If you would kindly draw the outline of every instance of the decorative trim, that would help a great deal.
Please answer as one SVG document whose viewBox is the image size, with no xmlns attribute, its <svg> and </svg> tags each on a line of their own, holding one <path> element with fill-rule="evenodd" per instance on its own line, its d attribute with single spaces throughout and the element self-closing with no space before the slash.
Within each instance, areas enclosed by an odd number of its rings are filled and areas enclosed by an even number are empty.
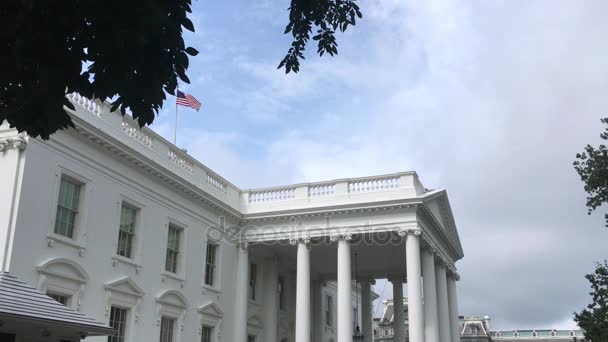
<svg viewBox="0 0 608 342">
<path fill-rule="evenodd" d="M 334 242 L 341 241 L 351 241 L 352 239 L 352 234 L 350 233 L 344 233 L 340 234 L 334 234 L 330 235 L 330 241 Z"/>
<path fill-rule="evenodd" d="M 398 235 L 402 237 L 405 237 L 409 235 L 412 235 L 416 237 L 420 237 L 422 234 L 422 230 L 419 228 L 405 228 L 407 229 L 402 229 L 398 230 Z"/>
<path fill-rule="evenodd" d="M 20 133 L 18 136 L 14 137 L 0 139 L 0 152 L 3 152 L 12 149 L 24 150 L 26 149 L 27 141 L 27 137 L 25 133 Z"/>
<path fill-rule="evenodd" d="M 310 244 L 311 240 L 310 237 L 305 237 L 301 238 L 291 238 L 289 241 L 290 245 L 292 245 L 294 246 L 300 243 L 303 243 L 307 245 Z"/>
</svg>

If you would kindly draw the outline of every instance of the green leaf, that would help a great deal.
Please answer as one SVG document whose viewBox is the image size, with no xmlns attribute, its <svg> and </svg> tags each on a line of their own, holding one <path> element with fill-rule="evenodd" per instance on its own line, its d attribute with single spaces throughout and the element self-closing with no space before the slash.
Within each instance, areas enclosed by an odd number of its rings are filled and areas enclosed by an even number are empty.
<svg viewBox="0 0 608 342">
<path fill-rule="evenodd" d="M 190 19 L 186 18 L 185 17 L 182 23 L 182 26 L 188 30 L 192 32 L 195 32 L 194 26 Z"/>
<path fill-rule="evenodd" d="M 191 56 L 195 56 L 198 55 L 199 51 L 192 47 L 187 47 L 185 50 L 185 52 Z"/>
</svg>

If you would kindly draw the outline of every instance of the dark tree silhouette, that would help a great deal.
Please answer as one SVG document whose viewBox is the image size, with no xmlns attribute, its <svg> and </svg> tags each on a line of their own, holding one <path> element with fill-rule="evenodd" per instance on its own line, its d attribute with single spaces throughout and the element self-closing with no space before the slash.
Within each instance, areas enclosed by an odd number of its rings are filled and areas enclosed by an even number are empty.
<svg viewBox="0 0 608 342">
<path fill-rule="evenodd" d="M 594 273 L 586 275 L 587 280 L 590 282 L 592 291 L 590 294 L 592 297 L 592 303 L 585 309 L 579 313 L 575 313 L 575 320 L 579 326 L 584 330 L 586 339 L 590 341 L 608 341 L 608 262 L 604 260 L 604 264 L 598 263 Z"/>
<path fill-rule="evenodd" d="M 46 139 L 57 130 L 73 126 L 72 120 L 62 107 L 74 108 L 65 97 L 66 93 L 77 92 L 84 96 L 104 100 L 113 98 L 113 109 L 118 109 L 124 114 L 128 109 L 141 126 L 152 123 L 166 98 L 166 93 L 174 94 L 178 80 L 189 83 L 186 73 L 190 56 L 196 56 L 199 52 L 192 47 L 187 47 L 182 36 L 183 28 L 194 32 L 194 26 L 187 16 L 191 11 L 191 0 L 157 0 L 135 1 L 113 0 L 71 0 L 49 1 L 25 0 L 2 0 L 0 6 L 0 122 L 6 120 L 10 125 L 35 137 Z M 292 33 L 294 40 L 286 56 L 280 64 L 287 72 L 299 70 L 299 60 L 304 58 L 303 52 L 314 27 L 319 28 L 312 39 L 318 41 L 318 53 L 337 54 L 337 45 L 334 34 L 337 30 L 343 31 L 362 15 L 354 0 L 291 0 L 288 25 L 285 33 Z"/>
<path fill-rule="evenodd" d="M 588 213 L 590 214 L 597 208 L 608 201 L 608 146 L 601 144 L 596 148 L 590 145 L 585 146 L 585 151 L 576 155 L 577 160 L 574 163 L 574 167 L 584 183 L 584 189 L 588 194 L 587 201 Z M 608 140 L 608 126 L 600 136 L 604 140 Z M 608 125 L 608 119 L 604 118 L 601 122 Z M 605 214 L 606 225 L 608 228 L 608 214 Z"/>
</svg>

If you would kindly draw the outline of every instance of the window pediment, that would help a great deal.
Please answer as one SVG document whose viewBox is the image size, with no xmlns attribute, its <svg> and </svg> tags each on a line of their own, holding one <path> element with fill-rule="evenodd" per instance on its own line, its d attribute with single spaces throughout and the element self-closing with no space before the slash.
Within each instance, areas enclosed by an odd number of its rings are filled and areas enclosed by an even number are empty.
<svg viewBox="0 0 608 342">
<path fill-rule="evenodd" d="M 107 290 L 113 291 L 128 295 L 135 297 L 143 297 L 145 294 L 143 290 L 129 277 L 124 277 L 118 280 L 105 284 L 104 287 Z"/>
<path fill-rule="evenodd" d="M 222 319 L 224 315 L 224 314 L 220 307 L 214 302 L 210 302 L 206 304 L 199 307 L 198 312 L 198 313 L 218 319 Z"/>
<path fill-rule="evenodd" d="M 80 265 L 73 261 L 68 259 L 62 258 L 55 258 L 47 261 L 40 265 L 36 268 L 39 273 L 45 275 L 52 276 L 80 283 L 87 283 L 89 278 L 87 273 Z"/>
<path fill-rule="evenodd" d="M 162 293 L 157 297 L 156 301 L 160 304 L 167 305 L 175 307 L 182 309 L 187 309 L 187 301 L 185 297 L 180 293 L 176 291 L 172 290 L 167 290 Z"/>
<path fill-rule="evenodd" d="M 256 315 L 254 315 L 248 319 L 248 325 L 251 327 L 261 329 L 263 328 L 263 321 Z"/>
</svg>

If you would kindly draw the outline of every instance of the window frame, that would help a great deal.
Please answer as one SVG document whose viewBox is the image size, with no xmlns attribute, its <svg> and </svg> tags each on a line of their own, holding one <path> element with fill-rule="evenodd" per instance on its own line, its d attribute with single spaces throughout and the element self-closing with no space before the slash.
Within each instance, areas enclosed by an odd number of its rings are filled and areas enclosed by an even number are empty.
<svg viewBox="0 0 608 342">
<path fill-rule="evenodd" d="M 89 215 L 89 208 L 88 204 L 94 190 L 95 185 L 90 174 L 86 170 L 81 168 L 77 165 L 68 165 L 70 166 L 57 165 L 54 174 L 54 191 L 50 192 L 47 198 L 49 203 L 48 210 L 49 220 L 47 238 L 47 244 L 51 249 L 58 243 L 64 246 L 78 250 L 80 256 L 82 256 L 86 250 L 86 242 L 84 238 L 86 235 L 88 215 Z M 80 184 L 80 188 L 78 206 L 78 214 L 74 223 L 74 230 L 71 238 L 60 234 L 55 233 L 61 182 L 63 177 L 72 181 Z"/>
<path fill-rule="evenodd" d="M 277 279 L 278 285 L 278 302 L 279 310 L 285 311 L 286 309 L 286 298 L 285 277 L 281 275 L 279 275 Z"/>
<path fill-rule="evenodd" d="M 113 328 L 112 324 L 113 310 L 115 309 L 120 310 L 124 310 L 124 320 L 123 324 L 124 326 L 122 339 L 118 336 L 107 336 L 107 342 L 124 342 L 129 341 L 129 328 L 130 324 L 131 308 L 118 305 L 111 305 L 110 308 L 109 318 L 108 325 Z M 118 340 L 114 340 L 114 338 L 118 338 Z"/>
<path fill-rule="evenodd" d="M 177 275 L 183 274 L 183 268 L 181 264 L 182 263 L 183 255 L 185 255 L 183 245 L 185 228 L 182 226 L 172 221 L 167 224 L 167 230 L 165 248 L 165 252 L 164 271 L 170 274 Z M 172 230 L 174 230 L 177 232 L 176 239 L 177 241 L 175 250 L 169 247 L 170 238 L 169 238 Z M 173 260 L 171 269 L 169 269 L 169 252 L 175 253 L 173 255 Z"/>
<path fill-rule="evenodd" d="M 77 179 L 66 174 L 62 173 L 59 180 L 59 185 L 57 193 L 54 224 L 53 227 L 53 233 L 68 239 L 76 240 L 77 234 L 77 229 L 79 225 L 82 203 L 81 201 L 83 190 L 86 184 Z M 73 194 L 74 197 L 68 202 L 75 202 L 71 204 L 62 203 L 62 190 L 65 183 L 76 188 L 77 191 Z M 73 215 L 71 222 L 65 221 L 66 227 L 59 227 L 59 221 L 60 212 Z M 64 232 L 57 228 L 63 228 L 67 231 Z M 67 191 L 65 188 L 63 192 Z"/>
<path fill-rule="evenodd" d="M 131 261 L 136 261 L 138 250 L 139 223 L 141 219 L 141 207 L 134 204 L 130 201 L 124 199 L 120 201 L 119 207 L 118 224 L 117 223 L 118 229 L 117 240 L 114 252 L 116 256 L 127 259 Z M 123 209 L 126 208 L 133 211 L 132 216 L 132 231 L 130 232 L 127 230 L 123 229 Z M 128 255 L 121 254 L 121 236 L 124 232 L 130 240 L 130 245 L 127 247 Z"/>
<path fill-rule="evenodd" d="M 325 318 L 324 323 L 329 327 L 333 327 L 334 320 L 333 319 L 333 296 L 330 296 L 332 295 L 326 293 L 325 296 Z"/>
<path fill-rule="evenodd" d="M 212 288 L 218 288 L 218 284 L 219 256 L 220 245 L 218 242 L 211 240 L 207 240 L 205 252 L 205 265 L 204 274 L 203 285 Z M 210 260 L 210 249 L 213 245 L 213 259 L 211 264 Z"/>
<path fill-rule="evenodd" d="M 61 304 L 69 308 L 71 308 L 72 307 L 72 303 L 73 295 L 69 293 L 61 292 L 59 291 L 47 290 L 45 294 Z M 65 298 L 65 303 L 57 299 L 59 298 L 56 297 Z"/>
<path fill-rule="evenodd" d="M 201 326 L 201 336 L 200 341 L 203 342 L 215 342 L 214 333 L 216 329 L 217 328 L 213 325 L 211 325 L 203 323 Z M 205 334 L 205 329 L 208 329 L 208 336 L 207 334 L 208 339 L 206 340 L 204 340 Z"/>
<path fill-rule="evenodd" d="M 249 298 L 250 301 L 257 302 L 258 300 L 258 292 L 257 294 L 258 287 L 258 283 L 259 279 L 258 275 L 259 273 L 259 269 L 258 264 L 254 262 L 250 262 L 249 269 L 249 288 L 248 292 Z"/>
<path fill-rule="evenodd" d="M 176 325 L 179 321 L 179 319 L 171 315 L 167 315 L 163 314 L 160 319 L 159 338 L 159 342 L 177 342 Z M 170 320 L 172 324 L 171 325 L 171 330 L 169 335 L 170 339 L 168 341 L 163 339 L 163 322 L 169 320 Z"/>
</svg>

